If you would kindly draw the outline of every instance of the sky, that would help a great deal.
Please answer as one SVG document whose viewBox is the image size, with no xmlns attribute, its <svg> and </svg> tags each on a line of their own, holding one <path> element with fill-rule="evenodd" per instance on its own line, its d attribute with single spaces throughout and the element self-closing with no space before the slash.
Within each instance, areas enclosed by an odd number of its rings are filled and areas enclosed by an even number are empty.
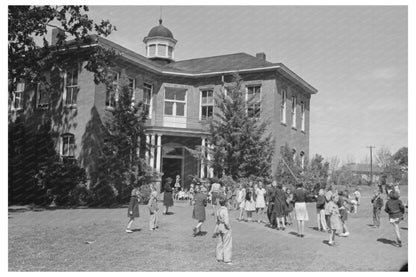
<svg viewBox="0 0 416 277">
<path fill-rule="evenodd" d="M 110 35 L 109 39 L 140 54 L 145 55 L 145 47 L 143 40 L 153 26 L 157 25 L 162 10 L 163 25 L 170 29 L 178 42 L 175 49 L 175 60 L 182 60 L 242 52 L 254 55 L 260 52 L 265 52 L 267 61 L 283 63 L 318 90 L 317 95 L 312 95 L 310 117 L 310 157 L 317 153 L 329 160 L 336 156 L 344 163 L 348 161 L 361 162 L 369 159 L 369 146 L 375 146 L 374 153 L 382 147 L 388 147 L 393 153 L 408 143 L 408 27 L 406 6 L 141 6 L 90 6 L 89 16 L 95 20 L 108 19 L 117 27 L 117 31 Z"/>
</svg>

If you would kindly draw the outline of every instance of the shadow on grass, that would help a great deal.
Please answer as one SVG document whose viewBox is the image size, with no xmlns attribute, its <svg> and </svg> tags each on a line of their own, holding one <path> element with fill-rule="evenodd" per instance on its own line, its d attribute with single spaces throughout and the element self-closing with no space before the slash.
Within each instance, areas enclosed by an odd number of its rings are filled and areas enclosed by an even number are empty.
<svg viewBox="0 0 416 277">
<path fill-rule="evenodd" d="M 380 238 L 376 240 L 378 241 L 385 244 L 389 244 L 395 246 L 396 246 L 396 242 L 392 240 L 383 238 Z"/>
<path fill-rule="evenodd" d="M 172 212 L 166 212 L 168 213 L 163 213 L 163 215 L 174 215 L 174 213 Z"/>
<path fill-rule="evenodd" d="M 131 231 L 135 232 L 139 232 L 142 230 L 139 228 L 135 228 L 137 229 L 131 229 Z"/>
<path fill-rule="evenodd" d="M 321 231 L 317 228 L 319 227 L 307 227 L 316 231 Z"/>
<path fill-rule="evenodd" d="M 292 231 L 292 232 L 287 233 L 294 236 L 298 236 L 298 233 Z"/>
<path fill-rule="evenodd" d="M 206 236 L 208 232 L 204 231 L 202 231 L 198 233 L 192 236 L 195 236 L 193 237 L 202 236 Z"/>
<path fill-rule="evenodd" d="M 408 227 L 401 227 L 402 230 L 408 230 Z"/>
</svg>

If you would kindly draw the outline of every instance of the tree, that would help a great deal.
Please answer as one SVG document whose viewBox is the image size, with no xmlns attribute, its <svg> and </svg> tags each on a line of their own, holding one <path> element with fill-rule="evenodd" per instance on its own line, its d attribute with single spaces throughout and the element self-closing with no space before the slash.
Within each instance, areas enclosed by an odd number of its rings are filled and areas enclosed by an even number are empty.
<svg viewBox="0 0 416 277">
<path fill-rule="evenodd" d="M 115 54 L 113 50 L 98 47 L 93 50 L 79 47 L 82 44 L 89 44 L 93 42 L 90 33 L 94 30 L 97 35 L 107 36 L 116 29 L 108 20 L 102 21 L 98 24 L 89 18 L 87 14 L 88 10 L 88 6 L 72 6 L 64 5 L 62 6 L 8 6 L 8 67 L 9 95 L 15 90 L 17 83 L 22 79 L 33 83 L 46 82 L 45 73 L 49 71 L 53 68 L 61 68 L 78 60 L 87 61 L 85 68 L 94 73 L 94 80 L 96 83 L 103 82 L 105 78 L 105 68 L 111 63 L 111 59 Z M 50 45 L 46 38 L 48 27 L 59 28 L 61 32 L 57 35 L 57 40 L 55 45 Z M 65 41 L 69 37 L 73 37 L 76 46 L 73 50 L 69 50 Z M 37 45 L 35 38 L 40 38 L 44 44 L 41 46 Z"/>
<path fill-rule="evenodd" d="M 101 156 L 99 159 L 98 180 L 93 189 L 98 194 L 103 193 L 110 194 L 115 190 L 118 195 L 118 199 L 119 203 L 125 202 L 127 196 L 130 196 L 125 193 L 127 187 L 136 182 L 138 176 L 152 174 L 151 170 L 144 160 L 140 158 L 137 152 L 140 146 L 140 141 L 143 141 L 144 131 L 143 125 L 146 119 L 145 114 L 142 108 L 142 103 L 132 104 L 132 92 L 128 84 L 127 78 L 124 75 L 121 79 L 121 83 L 118 88 L 111 86 L 108 87 L 109 90 L 118 90 L 118 100 L 116 106 L 112 112 L 112 116 L 106 122 L 106 126 L 107 132 L 104 139 L 104 143 Z M 107 200 L 111 199 L 111 196 L 97 196 Z"/>
<path fill-rule="evenodd" d="M 205 149 L 213 155 L 211 165 L 214 171 L 214 175 L 220 177 L 225 174 L 230 176 L 235 180 L 241 178 L 248 177 L 252 175 L 267 178 L 271 176 L 271 161 L 273 153 L 273 142 L 270 134 L 266 134 L 266 129 L 269 123 L 268 119 L 260 120 L 258 110 L 249 108 L 258 103 L 254 96 L 246 100 L 246 92 L 242 78 L 237 74 L 233 74 L 233 85 L 228 88 L 226 93 L 222 93 L 215 97 L 215 105 L 217 109 L 214 118 L 210 124 L 210 135 L 207 142 L 212 145 L 213 149 Z"/>
<path fill-rule="evenodd" d="M 392 160 L 392 155 L 388 147 L 382 146 L 381 149 L 380 147 L 376 153 L 376 164 L 382 168 L 386 168 L 391 164 Z"/>
<path fill-rule="evenodd" d="M 302 181 L 301 177 L 302 169 L 300 161 L 298 158 L 293 158 L 294 156 L 292 151 L 287 142 L 285 146 L 281 147 L 280 152 L 280 158 L 275 172 L 274 179 L 283 185 L 287 187 L 293 187 L 297 182 Z"/>
<path fill-rule="evenodd" d="M 338 156 L 333 156 L 330 160 L 329 166 L 329 170 L 331 175 L 331 181 L 335 182 L 336 176 L 336 170 L 338 169 L 340 162 L 340 160 Z"/>
<path fill-rule="evenodd" d="M 391 179 L 387 176 L 391 176 L 392 181 L 407 185 L 408 181 L 408 148 L 406 147 L 402 147 L 393 155 L 392 155 L 390 164 L 384 169 L 383 178 L 386 179 Z"/>
</svg>

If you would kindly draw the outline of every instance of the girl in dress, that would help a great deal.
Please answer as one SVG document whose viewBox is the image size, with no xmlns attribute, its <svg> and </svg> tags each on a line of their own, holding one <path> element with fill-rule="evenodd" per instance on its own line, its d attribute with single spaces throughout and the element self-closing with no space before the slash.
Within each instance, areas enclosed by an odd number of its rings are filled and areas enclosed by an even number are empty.
<svg viewBox="0 0 416 277">
<path fill-rule="evenodd" d="M 278 184 L 274 196 L 274 214 L 276 215 L 277 229 L 278 230 L 285 230 L 285 219 L 287 203 L 286 200 L 286 195 L 282 188 L 282 184 Z M 282 228 L 281 226 L 282 223 Z"/>
<path fill-rule="evenodd" d="M 149 229 L 152 231 L 158 229 L 157 223 L 158 215 L 158 211 L 159 209 L 157 203 L 157 192 L 156 190 L 152 190 L 148 204 L 148 208 L 150 213 L 149 222 Z"/>
<path fill-rule="evenodd" d="M 248 222 L 252 222 L 252 215 L 255 210 L 256 210 L 255 206 L 253 186 L 252 188 L 252 183 L 250 183 L 246 193 L 245 200 L 245 208 L 247 215 L 247 220 Z"/>
<path fill-rule="evenodd" d="M 239 221 L 243 220 L 243 214 L 245 210 L 245 204 L 246 190 L 243 184 L 240 184 L 239 186 L 240 188 L 237 195 L 237 200 L 239 207 L 240 211 L 238 219 Z"/>
<path fill-rule="evenodd" d="M 265 204 L 265 197 L 266 191 L 263 187 L 263 183 L 261 182 L 259 182 L 259 184 L 255 192 L 256 194 L 256 204 L 257 218 L 257 222 L 260 223 L 263 216 L 266 205 Z"/>
<path fill-rule="evenodd" d="M 165 181 L 164 190 L 164 198 L 163 203 L 165 207 L 165 211 L 162 213 L 167 216 L 169 207 L 173 206 L 173 199 L 171 183 L 172 182 L 172 178 L 168 177 Z"/>
<path fill-rule="evenodd" d="M 390 198 L 386 203 L 385 208 L 385 212 L 387 212 L 389 216 L 389 220 L 390 222 L 394 227 L 396 235 L 397 241 L 397 246 L 401 247 L 402 245 L 400 233 L 400 229 L 399 225 L 400 221 L 404 219 L 405 208 L 402 202 L 399 198 L 399 193 L 394 191 L 393 190 L 390 194 Z"/>
<path fill-rule="evenodd" d="M 298 237 L 304 237 L 304 222 L 309 220 L 308 214 L 306 206 L 306 192 L 304 188 L 303 187 L 303 183 L 298 183 L 295 191 L 293 197 L 293 201 L 295 204 L 295 213 L 298 224 Z"/>
<path fill-rule="evenodd" d="M 200 186 L 196 186 L 195 191 L 194 203 L 194 207 L 193 211 L 192 218 L 197 220 L 198 221 L 197 225 L 193 228 L 193 235 L 194 237 L 200 234 L 202 225 L 206 219 L 206 215 L 205 208 L 207 205 L 207 198 L 206 194 L 202 193 L 201 190 Z"/>
<path fill-rule="evenodd" d="M 128 210 L 128 214 L 129 220 L 126 228 L 126 232 L 128 233 L 132 233 L 131 227 L 134 221 L 134 219 L 139 217 L 139 204 L 141 196 L 139 185 L 140 184 L 135 184 L 135 186 L 131 192 L 130 202 L 129 203 Z"/>
<path fill-rule="evenodd" d="M 331 200 L 328 203 L 326 207 L 327 214 L 329 214 L 330 228 L 330 234 L 328 243 L 331 247 L 335 245 L 335 237 L 336 231 L 342 229 L 339 208 L 337 204 L 335 204 L 339 201 L 339 197 L 336 193 L 331 196 Z"/>
</svg>

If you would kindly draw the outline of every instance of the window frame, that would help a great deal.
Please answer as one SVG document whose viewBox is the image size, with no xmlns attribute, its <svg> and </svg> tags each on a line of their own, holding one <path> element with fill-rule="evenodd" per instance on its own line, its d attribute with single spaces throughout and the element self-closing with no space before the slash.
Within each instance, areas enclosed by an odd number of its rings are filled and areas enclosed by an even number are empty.
<svg viewBox="0 0 416 277">
<path fill-rule="evenodd" d="M 259 97 L 258 101 L 251 103 L 254 107 L 254 111 L 256 111 L 258 106 L 258 110 L 257 114 L 256 112 L 252 114 L 252 117 L 256 119 L 260 119 L 261 113 L 262 92 L 262 85 L 260 84 L 250 84 L 246 85 L 246 95 L 247 111 L 246 109 L 247 115 L 251 116 L 249 110 L 253 108 L 249 107 L 248 103 L 249 99 L 249 94 L 250 96 L 249 90 L 252 88 L 254 88 L 258 87 L 259 89 Z M 254 99 L 256 94 L 256 90 L 254 89 L 254 93 L 251 94 Z"/>
<path fill-rule="evenodd" d="M 214 113 L 214 103 L 215 105 L 214 96 L 214 89 L 210 88 L 202 88 L 204 89 L 200 89 L 200 107 L 199 120 L 206 120 L 213 119 Z M 203 93 L 205 92 L 211 92 L 212 94 L 212 103 L 203 103 Z M 203 117 L 203 109 L 204 107 L 208 107 L 206 108 L 212 107 L 212 113 L 211 117 L 207 116 Z M 208 101 L 209 98 L 208 93 L 206 97 Z"/>
<path fill-rule="evenodd" d="M 76 108 L 77 106 L 77 101 L 79 86 L 78 82 L 79 78 L 79 73 L 78 66 L 74 66 L 73 68 L 69 68 L 65 70 L 64 75 L 64 85 L 63 102 L 64 106 L 68 108 Z M 77 80 L 76 84 L 73 83 L 74 79 L 74 77 L 73 79 L 74 74 L 70 75 L 72 76 L 71 82 L 69 85 L 68 76 L 68 72 L 76 72 L 76 80 Z M 68 94 L 69 89 L 71 92 L 71 99 L 72 99 L 71 103 L 67 103 L 69 92 Z M 74 90 L 76 90 L 75 101 L 74 103 Z"/>
<path fill-rule="evenodd" d="M 280 120 L 282 124 L 286 125 L 287 120 L 286 122 L 287 104 L 287 89 L 285 88 L 284 87 L 281 91 L 281 102 L 280 109 L 281 107 L 280 116 Z"/>
<path fill-rule="evenodd" d="M 148 107 L 147 112 L 147 118 L 150 119 L 152 118 L 153 99 L 153 84 L 149 82 L 143 82 L 143 107 Z M 146 100 L 145 93 L 146 95 L 145 89 L 149 89 L 148 88 L 150 87 L 150 91 L 149 93 L 150 97 L 149 98 L 147 102 Z M 146 86 L 150 86 L 149 87 L 146 88 Z"/>
<path fill-rule="evenodd" d="M 60 156 L 63 158 L 74 158 L 75 156 L 75 138 L 74 134 L 70 133 L 65 133 L 60 136 L 61 141 L 60 154 Z M 68 153 L 64 153 L 66 141 L 67 138 L 68 149 Z"/>
<path fill-rule="evenodd" d="M 22 110 L 23 108 L 23 95 L 26 88 L 26 83 L 22 81 L 21 81 L 16 84 L 16 87 L 14 92 L 13 90 L 12 97 L 11 110 L 16 111 Z M 22 85 L 22 88 L 20 89 L 19 90 L 19 85 Z M 19 104 L 16 108 L 16 103 L 20 103 Z"/>
<path fill-rule="evenodd" d="M 187 116 L 187 96 L 188 89 L 184 88 L 165 87 L 164 92 L 163 116 L 174 117 L 186 118 Z M 175 100 L 170 99 L 166 99 L 166 93 L 167 89 L 181 89 L 185 91 L 185 100 L 179 100 L 173 99 Z M 177 111 L 176 107 L 177 107 L 176 103 L 180 102 L 178 103 L 184 103 L 184 115 L 177 115 Z M 172 115 L 168 114 L 165 113 L 166 102 L 170 102 L 173 103 L 172 110 Z M 176 99 L 176 94 L 175 97 Z"/>
<path fill-rule="evenodd" d="M 304 132 L 305 132 L 305 109 L 306 105 L 305 107 L 305 102 L 303 101 L 301 101 L 301 131 Z"/>
<path fill-rule="evenodd" d="M 108 70 L 110 71 L 106 74 L 108 75 L 109 72 L 111 75 L 116 77 L 116 79 L 112 81 L 113 89 L 115 88 L 116 89 L 110 92 L 108 90 L 106 91 L 105 104 L 105 108 L 108 109 L 115 109 L 116 106 L 118 101 L 118 90 L 120 74 L 118 71 L 113 70 Z M 114 103 L 114 106 L 111 105 L 112 102 Z M 114 101 L 110 101 L 112 100 L 110 99 L 114 99 Z M 114 97 L 111 96 L 115 95 L 114 96 Z"/>
<path fill-rule="evenodd" d="M 36 109 L 43 110 L 45 110 L 49 109 L 50 101 L 50 92 L 45 89 L 46 90 L 41 90 L 42 83 L 37 83 L 36 88 Z M 47 103 L 40 103 L 41 97 L 41 91 L 45 91 L 46 93 Z"/>
<path fill-rule="evenodd" d="M 294 95 L 292 95 L 292 105 L 291 110 L 292 118 L 292 122 L 291 126 L 293 129 L 297 129 L 297 123 L 296 125 L 297 117 L 297 97 Z"/>
</svg>

